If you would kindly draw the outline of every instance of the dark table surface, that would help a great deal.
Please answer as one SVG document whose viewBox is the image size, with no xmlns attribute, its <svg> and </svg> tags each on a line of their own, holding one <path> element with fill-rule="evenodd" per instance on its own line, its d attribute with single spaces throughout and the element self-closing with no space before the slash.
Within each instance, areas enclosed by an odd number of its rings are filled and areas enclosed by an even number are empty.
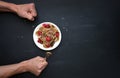
<svg viewBox="0 0 120 78">
<path fill-rule="evenodd" d="M 35 3 L 38 14 L 37 19 L 33 22 L 31 22 L 25 19 L 23 19 L 14 14 L 10 13 L 0 13 L 0 65 L 3 65 L 17 63 L 24 60 L 29 59 L 36 56 L 44 56 L 45 52 L 41 50 L 37 47 L 35 45 L 32 37 L 34 28 L 40 23 L 47 21 L 53 22 L 54 23 L 58 25 L 61 30 L 62 34 L 62 41 L 58 48 L 57 48 L 51 52 L 53 52 L 53 56 L 48 60 L 49 64 L 48 66 L 42 73 L 39 77 L 34 76 L 34 75 L 29 73 L 25 73 L 14 76 L 10 78 L 120 78 L 120 49 L 119 45 L 120 37 L 119 39 L 120 33 L 119 29 L 120 23 L 120 7 L 119 0 L 5 0 L 5 1 L 14 3 L 19 4 L 34 2 Z"/>
</svg>

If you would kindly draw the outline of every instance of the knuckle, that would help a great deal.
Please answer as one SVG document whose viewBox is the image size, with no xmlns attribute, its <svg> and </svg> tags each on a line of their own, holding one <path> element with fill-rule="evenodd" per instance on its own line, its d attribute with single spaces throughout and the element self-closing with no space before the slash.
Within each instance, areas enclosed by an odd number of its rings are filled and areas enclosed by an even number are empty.
<svg viewBox="0 0 120 78">
<path fill-rule="evenodd" d="M 44 61 L 44 58 L 41 57 L 40 60 L 43 61 Z"/>
<path fill-rule="evenodd" d="M 36 59 L 40 59 L 42 57 L 38 56 L 37 55 Z"/>
<path fill-rule="evenodd" d="M 45 61 L 44 64 L 47 65 L 48 65 L 48 62 Z"/>
<path fill-rule="evenodd" d="M 40 58 L 40 56 L 35 57 L 38 58 Z"/>
<path fill-rule="evenodd" d="M 43 58 L 39 56 L 37 56 L 37 59 L 43 61 L 44 61 L 44 58 Z"/>
<path fill-rule="evenodd" d="M 31 3 L 31 6 L 35 6 L 34 3 Z"/>
</svg>

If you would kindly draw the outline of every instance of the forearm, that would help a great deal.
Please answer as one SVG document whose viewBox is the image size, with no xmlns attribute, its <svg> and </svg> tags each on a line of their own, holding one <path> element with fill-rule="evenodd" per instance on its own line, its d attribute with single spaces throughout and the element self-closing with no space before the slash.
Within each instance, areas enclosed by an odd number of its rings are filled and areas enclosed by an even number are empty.
<svg viewBox="0 0 120 78">
<path fill-rule="evenodd" d="M 16 12 L 17 11 L 16 6 L 16 4 L 6 2 L 2 1 L 0 1 L 0 12 Z"/>
<path fill-rule="evenodd" d="M 0 66 L 0 78 L 7 78 L 13 75 L 21 73 L 27 72 L 26 66 L 24 62 L 21 62 L 21 63 L 9 65 L 4 66 Z"/>
</svg>

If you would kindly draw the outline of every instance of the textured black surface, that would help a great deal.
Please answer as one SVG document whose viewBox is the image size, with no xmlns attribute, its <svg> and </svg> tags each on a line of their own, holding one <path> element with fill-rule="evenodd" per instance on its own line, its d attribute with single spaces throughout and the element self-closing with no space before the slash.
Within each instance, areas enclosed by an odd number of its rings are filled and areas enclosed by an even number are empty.
<svg viewBox="0 0 120 78">
<path fill-rule="evenodd" d="M 16 4 L 35 2 L 35 4 L 37 9 L 38 15 L 35 21 L 33 22 L 23 19 L 14 14 L 10 13 L 0 13 L 0 65 L 11 64 L 19 62 L 36 56 L 44 56 L 44 51 L 38 49 L 35 45 L 32 39 L 33 30 L 38 24 L 42 22 L 49 21 L 54 23 L 58 25 L 62 32 L 62 41 L 59 47 L 53 51 L 53 55 L 49 60 L 49 64 L 48 66 L 38 78 L 120 78 L 120 49 L 119 45 L 120 37 L 119 39 L 120 33 L 119 29 L 120 23 L 120 7 L 119 0 L 4 0 L 8 2 L 18 3 Z M 35 78 L 37 77 L 29 73 L 25 73 L 23 74 L 16 75 L 12 77 L 10 78 Z"/>
</svg>

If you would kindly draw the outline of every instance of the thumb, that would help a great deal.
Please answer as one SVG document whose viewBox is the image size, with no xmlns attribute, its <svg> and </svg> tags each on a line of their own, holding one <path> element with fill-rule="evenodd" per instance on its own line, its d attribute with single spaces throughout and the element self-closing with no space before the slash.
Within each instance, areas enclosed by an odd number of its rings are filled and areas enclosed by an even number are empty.
<svg viewBox="0 0 120 78">
<path fill-rule="evenodd" d="M 31 21 L 34 21 L 34 16 L 33 18 L 32 14 L 28 13 L 27 15 L 26 13 L 26 18 Z"/>
</svg>

